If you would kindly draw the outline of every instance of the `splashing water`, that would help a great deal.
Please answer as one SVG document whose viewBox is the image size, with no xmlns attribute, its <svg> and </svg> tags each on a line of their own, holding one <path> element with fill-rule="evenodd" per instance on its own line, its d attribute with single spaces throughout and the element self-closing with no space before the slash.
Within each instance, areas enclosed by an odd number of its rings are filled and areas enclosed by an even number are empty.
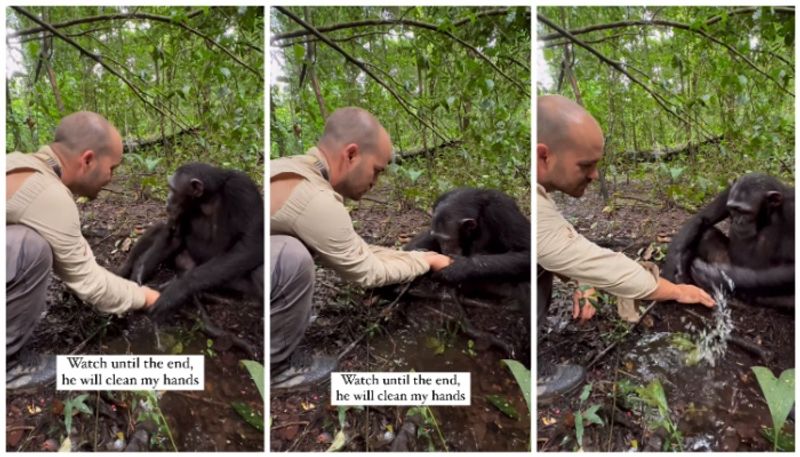
<svg viewBox="0 0 800 457">
<path fill-rule="evenodd" d="M 728 338 L 733 329 L 733 323 L 731 315 L 731 311 L 728 305 L 728 297 L 733 294 L 734 286 L 733 281 L 723 272 L 721 272 L 724 282 L 720 287 L 714 287 L 713 297 L 716 303 L 714 314 L 714 320 L 711 326 L 700 330 L 697 334 L 696 344 L 697 346 L 696 361 L 706 360 L 713 368 L 718 360 L 725 354 L 728 344 Z M 694 329 L 693 325 L 689 325 L 690 329 Z"/>
</svg>

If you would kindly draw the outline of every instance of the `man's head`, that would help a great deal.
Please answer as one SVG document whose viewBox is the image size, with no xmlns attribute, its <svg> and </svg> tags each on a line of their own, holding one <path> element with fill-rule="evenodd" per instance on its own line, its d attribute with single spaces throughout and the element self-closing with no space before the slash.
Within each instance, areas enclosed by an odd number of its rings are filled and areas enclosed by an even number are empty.
<svg viewBox="0 0 800 457">
<path fill-rule="evenodd" d="M 50 146 L 63 163 L 62 180 L 73 193 L 91 198 L 95 198 L 101 189 L 110 182 L 114 170 L 122 160 L 123 147 L 120 133 L 104 117 L 92 112 L 82 111 L 65 116 L 56 128 L 54 141 Z"/>
<path fill-rule="evenodd" d="M 603 155 L 604 141 L 602 130 L 597 122 L 583 107 L 564 97 L 555 95 L 537 97 L 537 180 L 547 191 L 558 190 L 577 198 L 583 195 L 589 184 L 598 177 L 597 166 Z"/>
<path fill-rule="evenodd" d="M 347 107 L 336 110 L 327 118 L 324 132 L 318 143 L 318 147 L 328 161 L 330 182 L 335 191 L 347 198 L 358 200 L 373 187 L 380 173 L 386 168 L 392 157 L 392 146 L 390 138 L 385 129 L 373 115 L 364 109 L 353 107 Z"/>
</svg>

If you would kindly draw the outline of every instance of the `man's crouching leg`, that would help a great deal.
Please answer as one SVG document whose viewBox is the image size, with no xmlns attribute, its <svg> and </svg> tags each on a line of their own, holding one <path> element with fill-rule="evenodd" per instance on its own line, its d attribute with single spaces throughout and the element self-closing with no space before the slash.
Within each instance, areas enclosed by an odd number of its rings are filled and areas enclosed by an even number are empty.
<svg viewBox="0 0 800 457">
<path fill-rule="evenodd" d="M 297 349 L 305 331 L 310 323 L 314 282 L 314 262 L 307 248 L 296 238 L 283 235 L 271 235 L 270 239 L 271 253 L 270 336 L 271 388 L 277 390 L 307 387 L 318 382 L 329 379 L 330 373 L 336 368 L 336 359 L 328 356 L 311 354 Z"/>
<path fill-rule="evenodd" d="M 22 225 L 7 225 L 6 230 L 6 242 L 7 326 L 6 330 L 7 380 L 7 390 L 31 389 L 46 384 L 55 379 L 55 355 L 40 355 L 32 352 L 26 346 L 38 321 L 43 317 L 47 308 L 47 292 L 50 281 L 50 274 L 53 263 L 52 249 L 45 239 L 34 230 Z"/>
</svg>

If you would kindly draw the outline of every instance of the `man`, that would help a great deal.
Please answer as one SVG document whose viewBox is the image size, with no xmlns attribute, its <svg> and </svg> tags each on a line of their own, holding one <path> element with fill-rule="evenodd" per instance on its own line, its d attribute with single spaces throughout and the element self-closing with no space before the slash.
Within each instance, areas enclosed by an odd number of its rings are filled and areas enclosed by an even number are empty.
<svg viewBox="0 0 800 457">
<path fill-rule="evenodd" d="M 558 190 L 576 198 L 581 197 L 590 183 L 598 177 L 597 166 L 603 155 L 604 139 L 602 131 L 596 120 L 581 106 L 564 97 L 552 95 L 537 97 L 537 250 L 538 322 L 541 323 L 550 301 L 554 274 L 575 279 L 583 283 L 603 289 L 619 297 L 628 299 L 671 300 L 689 304 L 700 303 L 709 307 L 714 306 L 714 301 L 706 292 L 692 285 L 674 284 L 662 278 L 657 279 L 640 265 L 622 254 L 598 246 L 578 234 L 559 212 L 549 193 Z M 548 375 L 537 379 L 537 401 L 544 403 L 579 386 L 584 376 L 584 368 L 573 365 L 560 365 Z M 585 319 L 591 318 L 595 309 L 587 302 L 580 308 L 580 295 L 575 298 L 573 316 Z"/>
<path fill-rule="evenodd" d="M 79 298 L 94 305 L 98 311 L 117 314 L 152 306 L 159 296 L 158 292 L 114 275 L 97 264 L 87 240 L 82 236 L 79 214 L 72 194 L 94 199 L 103 187 L 110 182 L 114 168 L 121 162 L 123 146 L 119 132 L 103 116 L 90 112 L 77 112 L 64 117 L 56 129 L 54 142 L 33 154 L 11 153 L 6 156 L 7 334 L 7 389 L 29 389 L 49 382 L 55 378 L 55 357 L 34 355 L 24 346 L 46 309 L 46 298 L 51 268 Z"/>
<path fill-rule="evenodd" d="M 354 232 L 352 220 L 343 204 L 343 198 L 358 200 L 372 188 L 393 157 L 389 134 L 373 115 L 359 107 L 340 108 L 330 115 L 318 144 L 304 154 L 270 161 L 271 303 L 270 307 L 272 387 L 276 389 L 294 388 L 323 380 L 335 369 L 336 359 L 324 356 L 308 356 L 295 351 L 310 321 L 314 280 L 313 252 L 323 265 L 336 271 L 343 278 L 364 287 L 374 287 L 408 281 L 431 270 L 436 271 L 450 264 L 450 257 L 430 252 L 406 252 L 369 245 Z"/>
</svg>

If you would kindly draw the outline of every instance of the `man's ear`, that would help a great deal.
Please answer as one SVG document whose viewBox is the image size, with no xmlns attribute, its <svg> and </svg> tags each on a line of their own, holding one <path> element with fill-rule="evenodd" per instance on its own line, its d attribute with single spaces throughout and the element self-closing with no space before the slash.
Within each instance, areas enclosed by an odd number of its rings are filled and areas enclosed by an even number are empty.
<svg viewBox="0 0 800 457">
<path fill-rule="evenodd" d="M 88 149 L 81 153 L 80 157 L 81 165 L 86 166 L 84 167 L 89 167 L 94 160 L 96 160 L 96 155 L 94 151 L 90 149 Z"/>
<path fill-rule="evenodd" d="M 346 155 L 347 160 L 350 162 L 354 161 L 358 156 L 360 151 L 358 145 L 354 143 L 350 143 L 345 147 Z"/>
</svg>

